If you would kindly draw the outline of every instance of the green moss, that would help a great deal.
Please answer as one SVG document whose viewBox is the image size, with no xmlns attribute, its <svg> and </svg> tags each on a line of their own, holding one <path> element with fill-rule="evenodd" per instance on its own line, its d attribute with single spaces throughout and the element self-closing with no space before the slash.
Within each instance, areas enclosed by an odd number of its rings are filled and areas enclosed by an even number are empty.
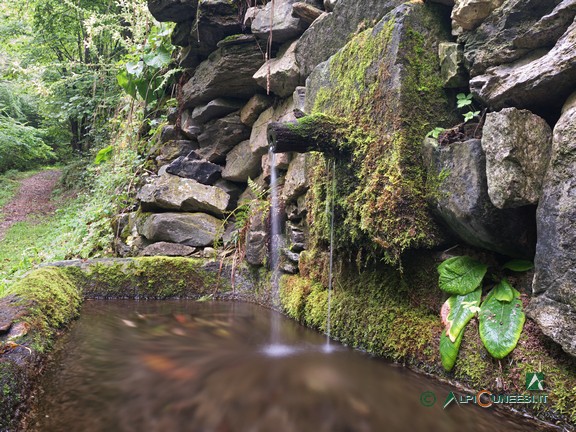
<svg viewBox="0 0 576 432">
<path fill-rule="evenodd" d="M 34 335 L 34 349 L 41 352 L 50 347 L 54 335 L 57 329 L 63 326 L 77 316 L 81 301 L 81 293 L 74 282 L 61 271 L 55 268 L 43 268 L 32 272 L 23 279 L 14 284 L 5 294 L 10 295 L 15 295 L 24 306 L 29 310 L 24 319 L 32 328 L 30 334 Z"/>
<path fill-rule="evenodd" d="M 404 5 L 405 14 L 397 14 L 389 20 L 357 35 L 339 52 L 330 59 L 329 67 L 331 84 L 319 90 L 313 111 L 347 119 L 350 126 L 347 137 L 351 156 L 338 159 L 336 165 L 337 186 L 335 199 L 337 251 L 345 255 L 355 254 L 361 259 L 372 257 L 398 266 L 402 252 L 412 248 L 430 247 L 437 244 L 439 234 L 428 210 L 425 171 L 422 166 L 420 154 L 421 143 L 431 125 L 439 125 L 449 123 L 449 105 L 440 80 L 435 37 L 429 35 L 446 34 L 441 28 L 441 19 L 433 9 L 421 4 Z M 328 242 L 328 221 L 325 215 L 328 201 L 332 198 L 329 168 L 331 164 L 325 164 L 318 160 L 313 174 L 309 213 L 313 247 L 322 247 Z M 395 94 L 397 81 L 402 82 L 400 95 Z"/>
<path fill-rule="evenodd" d="M 230 285 L 213 272 L 206 271 L 203 267 L 204 261 L 199 259 L 158 257 L 144 257 L 121 261 L 112 260 L 94 263 L 85 269 L 74 267 L 66 267 L 61 270 L 74 279 L 81 288 L 85 297 L 98 298 L 125 298 L 148 299 L 183 298 L 192 298 L 216 292 L 230 291 Z"/>
</svg>

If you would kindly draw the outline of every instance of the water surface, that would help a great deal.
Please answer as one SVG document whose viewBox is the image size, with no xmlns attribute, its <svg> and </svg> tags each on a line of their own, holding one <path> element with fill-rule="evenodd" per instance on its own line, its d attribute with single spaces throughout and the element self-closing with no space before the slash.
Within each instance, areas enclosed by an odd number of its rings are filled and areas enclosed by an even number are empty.
<svg viewBox="0 0 576 432">
<path fill-rule="evenodd" d="M 101 432 L 165 432 L 182 431 L 215 432 L 272 432 L 489 431 L 547 430 L 523 418 L 504 415 L 493 409 L 483 409 L 473 406 L 441 408 L 445 398 L 453 388 L 407 370 L 332 343 L 326 351 L 324 337 L 272 311 L 247 303 L 174 301 L 86 301 L 81 316 L 61 344 L 43 380 L 39 403 L 27 430 L 47 432 Z M 424 391 L 433 391 L 439 400 L 431 407 L 423 406 L 419 398 Z"/>
</svg>

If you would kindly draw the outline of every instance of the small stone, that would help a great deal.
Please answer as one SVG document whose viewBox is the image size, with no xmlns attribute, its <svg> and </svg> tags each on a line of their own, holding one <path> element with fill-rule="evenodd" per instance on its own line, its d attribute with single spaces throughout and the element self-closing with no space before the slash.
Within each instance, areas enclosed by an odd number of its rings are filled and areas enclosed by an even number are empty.
<svg viewBox="0 0 576 432">
<path fill-rule="evenodd" d="M 447 42 L 439 42 L 438 52 L 440 60 L 441 70 L 441 80 L 442 78 L 444 88 L 458 88 L 467 86 L 468 80 L 463 64 L 464 64 L 464 53 L 461 45 L 457 43 Z"/>
<path fill-rule="evenodd" d="M 240 112 L 240 118 L 241 122 L 248 126 L 252 126 L 258 118 L 262 112 L 272 105 L 274 98 L 260 94 L 256 94 L 245 105 Z"/>
<path fill-rule="evenodd" d="M 185 157 L 184 156 L 176 159 L 167 167 L 166 172 L 184 178 L 192 179 L 205 185 L 214 185 L 217 180 L 221 177 L 222 170 L 222 166 L 203 160 L 198 160 L 197 158 Z"/>
<path fill-rule="evenodd" d="M 271 32 L 274 41 L 281 43 L 294 39 L 301 35 L 307 27 L 303 21 L 298 18 L 292 17 L 292 6 L 297 0 L 275 0 L 274 7 L 272 11 L 272 2 L 270 2 L 263 7 L 257 10 L 255 18 L 251 21 L 251 29 L 253 34 L 262 39 L 267 39 Z"/>
<path fill-rule="evenodd" d="M 211 162 L 221 163 L 225 161 L 227 153 L 238 144 L 242 141 L 248 139 L 251 133 L 251 129 L 240 121 L 239 111 L 225 117 L 211 122 L 207 124 L 203 132 L 198 138 L 200 148 L 197 152 L 201 157 Z"/>
<path fill-rule="evenodd" d="M 195 252 L 195 248 L 185 245 L 176 243 L 162 242 L 158 242 L 150 245 L 145 248 L 140 254 L 140 256 L 189 256 Z"/>
<path fill-rule="evenodd" d="M 204 105 L 199 106 L 193 109 L 192 116 L 192 120 L 199 123 L 205 123 L 213 119 L 222 117 L 240 109 L 243 105 L 243 103 L 236 100 L 225 99 L 223 98 L 217 98 Z"/>
<path fill-rule="evenodd" d="M 192 109 L 187 109 L 182 112 L 181 119 L 181 129 L 183 134 L 190 139 L 197 140 L 199 135 L 203 132 L 203 125 L 197 121 L 192 118 Z"/>
<path fill-rule="evenodd" d="M 222 178 L 232 181 L 239 182 L 247 182 L 248 178 L 253 179 L 257 177 L 261 173 L 260 156 L 252 153 L 250 146 L 250 141 L 246 140 L 234 147 L 226 156 L 226 164 L 224 169 L 222 172 Z"/>
<path fill-rule="evenodd" d="M 259 85 L 281 97 L 286 97 L 291 95 L 300 82 L 300 69 L 296 61 L 295 51 L 297 40 L 281 47 L 277 56 L 267 62 L 254 74 L 254 78 Z"/>
</svg>

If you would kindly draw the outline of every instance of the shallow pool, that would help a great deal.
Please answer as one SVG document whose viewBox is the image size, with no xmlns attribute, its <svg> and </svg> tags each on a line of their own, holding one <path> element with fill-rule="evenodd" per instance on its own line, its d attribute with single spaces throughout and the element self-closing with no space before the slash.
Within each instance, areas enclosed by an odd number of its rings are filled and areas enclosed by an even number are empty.
<svg viewBox="0 0 576 432">
<path fill-rule="evenodd" d="M 246 303 L 175 301 L 86 301 L 80 318 L 61 342 L 43 379 L 37 405 L 28 420 L 27 430 L 47 432 L 54 431 L 115 431 L 162 432 L 179 431 L 230 432 L 449 431 L 508 431 L 549 430 L 519 416 L 505 415 L 493 408 L 483 409 L 473 405 L 442 407 L 447 396 L 454 388 L 408 370 L 332 343 L 328 349 L 324 337 L 270 310 Z"/>
</svg>

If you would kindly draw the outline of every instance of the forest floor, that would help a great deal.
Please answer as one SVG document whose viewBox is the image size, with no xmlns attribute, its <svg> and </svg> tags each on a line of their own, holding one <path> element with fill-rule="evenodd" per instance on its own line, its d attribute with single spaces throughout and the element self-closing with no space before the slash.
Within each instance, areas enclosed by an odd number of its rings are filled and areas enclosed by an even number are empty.
<svg viewBox="0 0 576 432">
<path fill-rule="evenodd" d="M 45 170 L 21 180 L 19 189 L 13 199 L 11 200 L 0 209 L 0 241 L 3 239 L 8 229 L 18 222 L 26 221 L 33 216 L 47 216 L 54 213 L 57 207 L 57 203 L 52 200 L 52 194 L 56 186 L 61 175 L 61 171 L 57 170 Z"/>
</svg>

